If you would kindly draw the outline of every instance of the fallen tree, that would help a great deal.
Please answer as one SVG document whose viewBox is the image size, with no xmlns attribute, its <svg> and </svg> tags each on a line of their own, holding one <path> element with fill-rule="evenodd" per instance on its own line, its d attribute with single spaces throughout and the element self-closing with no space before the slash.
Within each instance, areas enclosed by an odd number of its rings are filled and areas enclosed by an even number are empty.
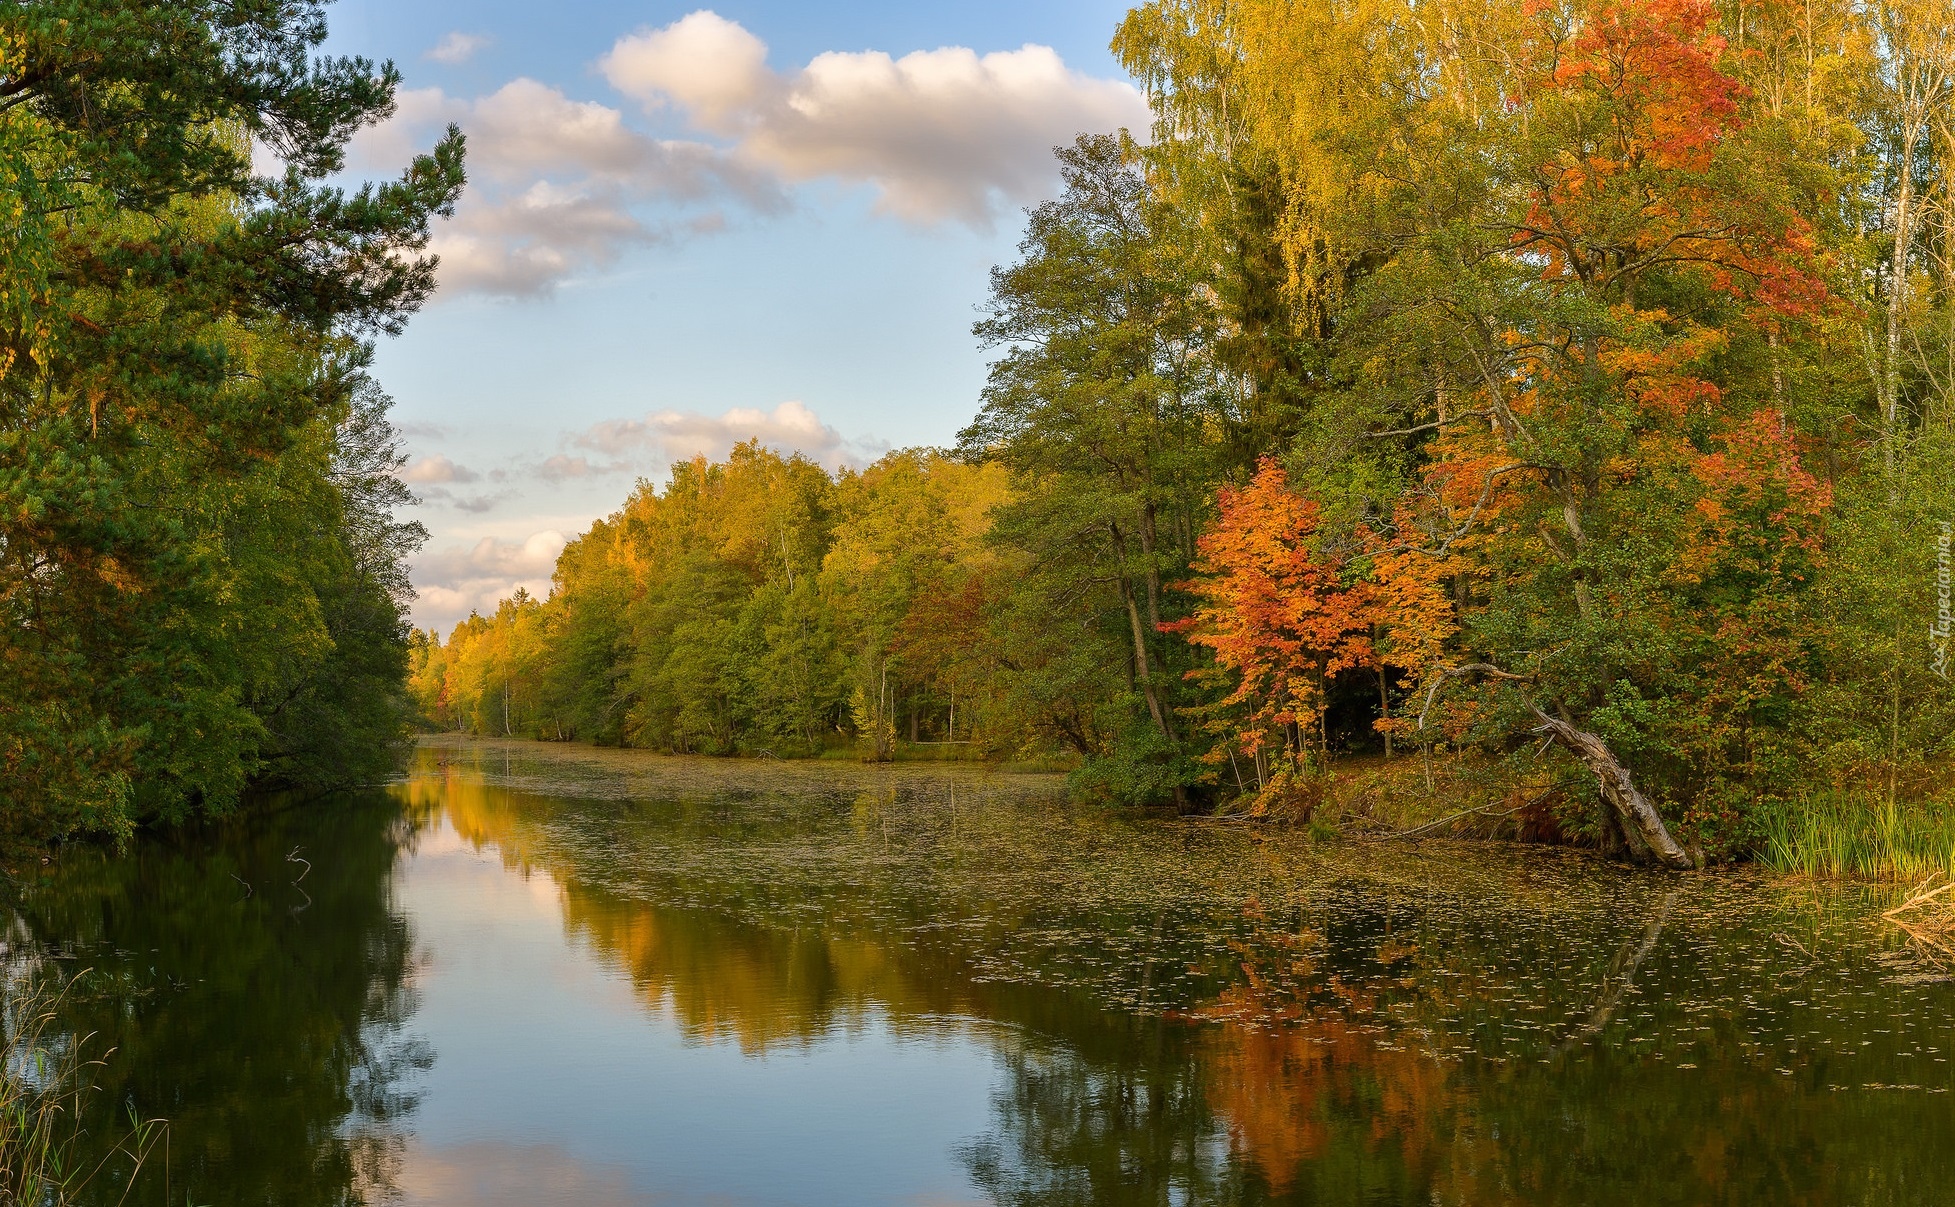
<svg viewBox="0 0 1955 1207">
<path fill-rule="evenodd" d="M 1600 794 L 1633 860 L 1684 870 L 1695 866 L 1690 854 L 1673 838 L 1657 809 L 1634 784 L 1630 772 L 1599 735 L 1547 714 L 1517 685 L 1523 701 L 1538 722 L 1532 731 L 1569 751 L 1596 777 Z M 1445 684 L 1463 678 L 1484 678 L 1524 685 L 1535 682 L 1531 676 L 1517 675 L 1487 663 L 1472 663 L 1442 671 L 1429 688 L 1417 722 L 1422 739 L 1431 708 Z"/>
</svg>

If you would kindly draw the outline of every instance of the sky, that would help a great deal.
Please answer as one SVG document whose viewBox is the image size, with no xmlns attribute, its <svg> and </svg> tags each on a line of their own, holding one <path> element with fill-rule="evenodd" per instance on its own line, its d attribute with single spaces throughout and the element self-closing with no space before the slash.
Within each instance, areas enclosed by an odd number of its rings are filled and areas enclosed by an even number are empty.
<svg viewBox="0 0 1955 1207">
<path fill-rule="evenodd" d="M 412 457 L 403 474 L 422 502 L 410 512 L 432 535 L 414 567 L 416 624 L 441 631 L 521 587 L 545 595 L 560 546 L 621 505 L 640 477 L 662 483 L 672 462 L 753 438 L 837 468 L 864 465 L 892 448 L 949 444 L 976 411 L 987 359 L 971 334 L 993 266 L 1013 259 L 1025 210 L 1057 189 L 1051 149 L 1082 131 L 1146 130 L 1147 107 L 1106 47 L 1126 5 L 1098 0 L 964 4 L 721 2 L 715 7 L 606 0 L 342 0 L 331 7 L 329 52 L 393 61 L 405 76 L 394 118 L 357 136 L 348 155 L 353 176 L 393 177 L 451 121 L 469 136 L 469 191 L 430 245 L 442 260 L 437 297 L 375 359 Z"/>
</svg>

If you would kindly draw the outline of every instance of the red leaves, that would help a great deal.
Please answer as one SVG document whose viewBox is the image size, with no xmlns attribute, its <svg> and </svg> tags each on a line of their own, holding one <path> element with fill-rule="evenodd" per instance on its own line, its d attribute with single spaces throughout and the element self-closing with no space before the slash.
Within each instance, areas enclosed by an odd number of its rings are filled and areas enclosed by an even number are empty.
<svg viewBox="0 0 1955 1207">
<path fill-rule="evenodd" d="M 1748 90 L 1717 67 L 1727 45 L 1723 38 L 1707 33 L 1717 18 L 1710 0 L 1601 0 L 1588 6 L 1568 55 L 1557 60 L 1551 79 L 1553 88 L 1588 91 L 1601 98 L 1612 120 L 1617 160 L 1596 158 L 1589 161 L 1612 170 L 1625 160 L 1647 157 L 1659 168 L 1704 171 L 1724 134 L 1738 123 L 1739 102 Z"/>
<path fill-rule="evenodd" d="M 1832 487 L 1814 478 L 1802 465 L 1795 444 L 1781 414 L 1760 409 L 1726 435 L 1719 450 L 1698 457 L 1693 471 L 1705 490 L 1695 506 L 1700 521 L 1693 542 L 1692 563 L 1740 560 L 1753 572 L 1784 573 L 1786 553 L 1799 549 L 1816 556 L 1821 544 L 1819 521 L 1832 504 Z"/>
<path fill-rule="evenodd" d="M 1750 297 L 1771 312 L 1788 315 L 1814 315 L 1828 300 L 1807 224 L 1751 172 L 1743 159 L 1754 152 L 1733 143 L 1750 90 L 1723 69 L 1728 45 L 1713 31 L 1718 13 L 1710 0 L 1589 0 L 1558 10 L 1559 20 L 1542 19 L 1534 83 L 1516 105 L 1526 105 L 1545 156 L 1525 218 L 1512 235 L 1513 246 L 1541 257 L 1545 280 L 1572 282 L 1614 293 L 1658 264 L 1700 271 L 1719 292 Z M 1538 16 L 1556 8 L 1546 4 L 1529 7 Z"/>
<path fill-rule="evenodd" d="M 1190 642 L 1214 650 L 1217 666 L 1235 677 L 1236 687 L 1225 703 L 1246 708 L 1252 722 L 1243 736 L 1245 748 L 1255 751 L 1269 727 L 1311 726 L 1323 704 L 1323 690 L 1328 679 L 1345 670 L 1372 663 L 1373 598 L 1369 583 L 1346 581 L 1337 566 L 1322 559 L 1311 547 L 1320 523 L 1316 501 L 1290 490 L 1283 469 L 1265 457 L 1252 483 L 1241 490 L 1220 491 L 1220 521 L 1200 542 L 1196 569 L 1203 577 L 1183 586 L 1202 601 L 1192 618 L 1163 628 L 1187 633 Z"/>
<path fill-rule="evenodd" d="M 1459 629 L 1446 581 L 1465 570 L 1463 559 L 1427 548 L 1410 503 L 1400 505 L 1395 527 L 1410 539 L 1387 541 L 1363 531 L 1357 551 L 1369 565 L 1369 576 L 1358 576 L 1347 562 L 1327 556 L 1320 547 L 1320 508 L 1315 500 L 1292 489 L 1281 466 L 1265 457 L 1248 487 L 1219 492 L 1220 519 L 1199 543 L 1198 580 L 1179 585 L 1201 601 L 1192 618 L 1163 627 L 1215 652 L 1215 668 L 1194 674 L 1234 684 L 1220 710 L 1238 718 L 1242 748 L 1254 754 L 1276 733 L 1299 754 L 1305 732 L 1320 722 L 1326 687 L 1343 671 L 1389 665 L 1417 675 L 1442 657 L 1446 643 Z M 1379 728 L 1404 728 L 1403 722 L 1380 721 Z"/>
</svg>

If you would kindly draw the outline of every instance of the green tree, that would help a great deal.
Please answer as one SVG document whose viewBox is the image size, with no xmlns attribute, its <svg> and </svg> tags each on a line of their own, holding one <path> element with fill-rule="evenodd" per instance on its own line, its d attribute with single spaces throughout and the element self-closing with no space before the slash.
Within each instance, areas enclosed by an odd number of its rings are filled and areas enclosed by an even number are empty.
<svg viewBox="0 0 1955 1207">
<path fill-rule="evenodd" d="M 406 633 L 385 615 L 400 587 L 373 559 L 399 552 L 403 529 L 375 538 L 371 472 L 346 441 L 375 422 L 359 401 L 367 336 L 396 331 L 433 288 L 433 260 L 423 254 L 431 218 L 449 211 L 463 182 L 461 136 L 454 131 L 395 182 L 348 193 L 326 185 L 354 131 L 389 115 L 398 73 L 360 59 L 311 57 L 326 35 L 321 3 L 178 0 L 12 0 L 0 6 L 0 280 L 0 671 L 0 771 L 9 785 L 10 825 L 42 835 L 89 829 L 125 834 L 134 819 L 226 807 L 267 761 L 285 778 L 313 779 L 331 758 L 307 756 L 301 719 L 391 677 Z M 281 178 L 255 177 L 249 149 L 255 140 L 286 162 Z M 369 662 L 336 642 L 394 644 Z M 340 532 L 336 538 L 288 543 L 304 525 Z M 328 745 L 347 739 L 352 723 L 323 736 Z"/>
<path fill-rule="evenodd" d="M 1234 402 L 1211 357 L 1217 319 L 1202 273 L 1182 257 L 1185 214 L 1158 198 L 1121 138 L 1084 135 L 1059 153 L 1064 195 L 1033 210 L 1017 264 L 994 271 L 990 315 L 975 328 L 986 345 L 999 349 L 979 415 L 959 438 L 966 455 L 996 461 L 1011 470 L 1016 498 L 999 513 L 999 538 L 1024 553 L 1029 565 L 1014 589 L 1039 595 L 1016 609 L 1064 630 L 1088 665 L 1077 682 L 1093 705 L 1093 733 L 1111 736 L 1111 745 L 1075 727 L 1081 743 L 1096 746 L 1091 776 L 1121 798 L 1183 797 L 1196 776 L 1177 714 L 1190 661 L 1185 642 L 1160 628 L 1177 614 L 1166 587 L 1186 571 L 1213 486 L 1228 470 L 1219 436 Z"/>
</svg>

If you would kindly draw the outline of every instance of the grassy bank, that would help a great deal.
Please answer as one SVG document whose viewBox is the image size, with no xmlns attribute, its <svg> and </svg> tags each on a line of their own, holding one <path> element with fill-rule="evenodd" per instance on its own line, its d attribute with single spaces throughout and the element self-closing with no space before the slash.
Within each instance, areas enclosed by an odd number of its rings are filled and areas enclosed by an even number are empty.
<svg viewBox="0 0 1955 1207">
<path fill-rule="evenodd" d="M 1435 759 L 1428 766 L 1419 755 L 1386 760 L 1373 757 L 1341 760 L 1318 790 L 1308 818 L 1313 829 L 1334 828 L 1342 833 L 1581 843 L 1585 837 L 1566 828 L 1570 802 L 1592 794 L 1592 782 L 1579 775 L 1553 778 L 1543 773 L 1517 774 L 1511 764 L 1469 755 Z M 1752 816 L 1756 840 L 1736 854 L 1787 876 L 1917 885 L 1936 877 L 1955 877 L 1955 794 L 1916 793 L 1893 802 L 1877 787 L 1860 786 L 1822 790 L 1796 800 L 1759 804 Z"/>
<path fill-rule="evenodd" d="M 1831 791 L 1762 811 L 1758 859 L 1777 872 L 1819 878 L 1852 878 L 1915 884 L 1936 876 L 1955 874 L 1955 802 L 1948 799 L 1892 803 L 1874 792 L 1848 790 Z"/>
</svg>

